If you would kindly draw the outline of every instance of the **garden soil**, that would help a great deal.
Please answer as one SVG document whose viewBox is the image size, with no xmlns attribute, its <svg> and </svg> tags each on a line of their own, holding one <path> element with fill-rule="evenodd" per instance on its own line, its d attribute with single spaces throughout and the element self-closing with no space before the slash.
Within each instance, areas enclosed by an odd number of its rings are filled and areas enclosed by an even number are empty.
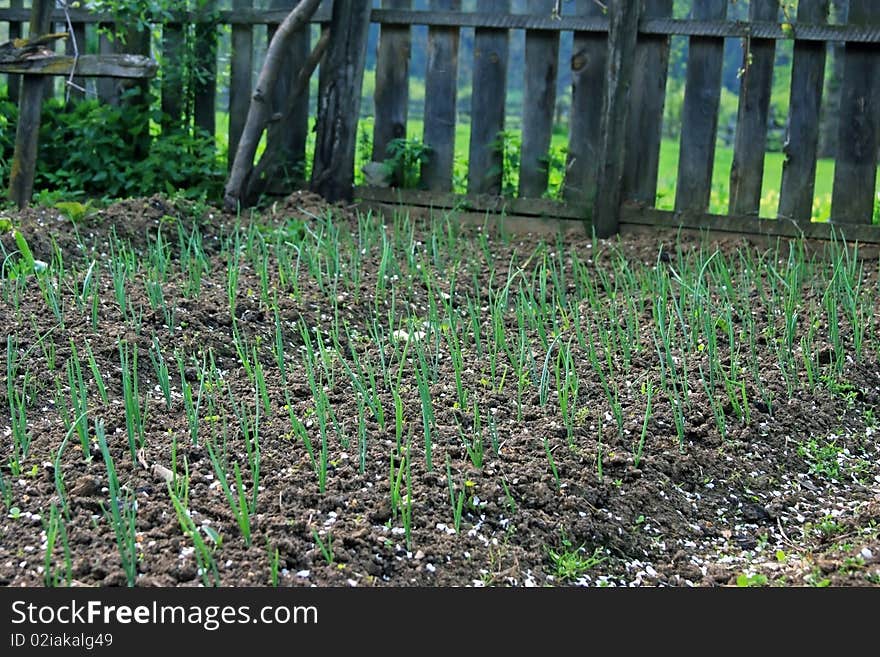
<svg viewBox="0 0 880 657">
<path fill-rule="evenodd" d="M 0 517 L 0 586 L 44 586 L 46 527 L 51 506 L 59 502 L 55 460 L 65 431 L 47 358 L 52 354 L 62 374 L 73 343 L 82 354 L 87 343 L 106 378 L 109 403 L 103 403 L 90 378 L 90 416 L 103 419 L 121 485 L 136 499 L 137 586 L 197 586 L 203 583 L 191 541 L 184 535 L 165 483 L 175 441 L 178 464 L 186 462 L 190 479 L 189 514 L 215 556 L 222 586 L 253 586 L 287 586 L 723 586 L 740 584 L 864 586 L 880 584 L 880 459 L 871 415 L 880 402 L 880 366 L 876 352 L 844 366 L 847 396 L 822 387 L 788 399 L 780 386 L 773 411 L 758 402 L 747 427 L 731 421 L 722 440 L 707 403 L 687 416 L 686 442 L 678 443 L 669 411 L 659 406 L 647 427 L 643 459 L 635 468 L 632 444 L 642 432 L 643 408 L 624 406 L 626 433 L 621 441 L 609 422 L 604 395 L 595 381 L 582 386 L 583 419 L 570 445 L 556 408 L 542 404 L 533 387 L 518 419 L 509 394 L 497 392 L 480 378 L 481 363 L 470 363 L 472 397 L 495 417 L 499 450 L 487 449 L 482 467 L 473 466 L 458 431 L 470 421 L 457 405 L 451 365 L 445 360 L 431 392 L 436 418 L 431 472 L 423 459 L 421 403 L 417 386 L 403 389 L 403 410 L 411 436 L 408 495 L 413 505 L 408 546 L 404 518 L 391 506 L 389 472 L 404 463 L 405 451 L 396 451 L 393 419 L 383 432 L 372 419 L 367 427 L 365 471 L 360 473 L 356 442 L 331 444 L 327 489 L 321 494 L 306 450 L 291 435 L 287 398 L 304 419 L 314 405 L 302 366 L 297 365 L 284 388 L 269 349 L 275 338 L 275 315 L 259 303 L 257 273 L 242 265 L 236 325 L 260 350 L 272 412 L 260 419 L 261 479 L 250 547 L 246 545 L 215 474 L 201 434 L 213 419 L 202 416 L 199 443 L 193 445 L 179 393 L 168 411 L 147 358 L 154 336 L 169 355 L 176 348 L 201 359 L 210 352 L 240 404 L 254 404 L 254 391 L 234 350 L 226 290 L 226 263 L 220 259 L 218 236 L 237 222 L 236 216 L 161 197 L 122 201 L 73 223 L 56 210 L 44 208 L 0 212 L 23 232 L 36 258 L 49 262 L 60 252 L 66 268 L 79 270 L 78 282 L 61 282 L 66 318 L 62 329 L 35 285 L 29 286 L 18 307 L 0 300 L 0 324 L 25 356 L 38 394 L 27 406 L 30 453 L 17 478 L 4 466 L 12 504 Z M 161 313 L 151 311 L 142 285 L 130 289 L 132 304 L 143 309 L 141 334 L 122 318 L 108 273 L 102 276 L 98 331 L 76 307 L 71 296 L 91 260 L 107 258 L 111 231 L 141 252 L 169 216 L 198 224 L 212 265 L 197 299 L 177 294 L 173 277 L 165 294 L 175 305 L 180 329 L 169 332 Z M 87 460 L 74 436 L 58 463 L 69 503 L 70 584 L 86 586 L 120 586 L 126 583 L 113 530 L 105 515 L 109 505 L 107 469 L 96 444 Z M 606 241 L 566 236 L 566 251 L 598 270 L 619 252 L 635 266 L 664 266 L 663 250 L 699 248 L 699 239 L 661 233 Z M 135 463 L 129 455 L 119 361 L 119 340 L 138 345 L 141 361 L 139 388 L 146 401 L 146 444 Z M 292 354 L 302 345 L 298 322 L 321 328 L 333 304 L 314 281 L 303 275 L 299 300 L 283 294 L 277 301 Z M 330 209 L 344 229 L 356 230 L 355 210 L 302 193 L 264 209 L 259 220 L 268 225 L 311 220 Z M 526 263 L 540 236 L 490 236 L 491 253 L 502 276 L 511 262 Z M 352 327 L 362 326 L 371 309 L 378 258 L 367 255 L 360 299 L 344 299 L 340 307 Z M 828 477 L 812 468 L 801 447 L 810 438 L 834 439 L 841 476 Z M 354 436 L 358 401 L 342 374 L 328 396 L 348 435 Z M 2 397 L 3 464 L 12 458 L 3 348 Z M 455 531 L 448 481 L 465 494 L 459 531 Z M 756 248 L 740 238 L 712 243 L 726 253 Z M 241 433 L 230 427 L 227 449 L 244 463 Z M 64 575 L 64 554 L 57 545 L 49 566 Z M 634 381 L 656 365 L 636 360 Z M 11 232 L 1 236 L 7 254 L 17 249 Z M 570 554 L 591 566 L 565 570 Z M 409 303 L 418 306 L 425 291 L 417 286 Z M 545 447 L 552 452 L 559 482 L 549 467 Z M 448 285 L 448 272 L 436 272 L 436 285 Z M 475 239 L 480 229 L 466 229 L 460 239 Z M 194 366 L 184 373 L 197 386 L 198 373 Z M 394 418 L 390 394 L 385 409 Z"/>
</svg>

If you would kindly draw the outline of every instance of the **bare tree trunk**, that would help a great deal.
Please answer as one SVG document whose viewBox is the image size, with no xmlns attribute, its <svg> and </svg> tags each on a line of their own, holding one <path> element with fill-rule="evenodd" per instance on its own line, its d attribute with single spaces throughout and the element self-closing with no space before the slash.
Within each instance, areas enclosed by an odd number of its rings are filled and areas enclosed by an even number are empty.
<svg viewBox="0 0 880 657">
<path fill-rule="evenodd" d="M 309 20 L 320 4 L 320 0 L 301 0 L 285 19 L 278 28 L 269 46 L 263 67 L 260 73 L 249 108 L 247 119 L 236 152 L 230 174 L 225 187 L 224 202 L 227 209 L 234 210 L 246 200 L 248 181 L 253 171 L 255 154 L 262 135 L 273 115 L 273 110 L 270 106 L 272 91 L 275 86 L 285 54 L 287 42 L 301 26 Z"/>
<path fill-rule="evenodd" d="M 321 70 L 316 129 L 317 133 L 311 188 L 326 199 L 332 202 L 353 197 L 354 164 L 363 77 L 372 3 L 368 0 L 334 0 L 332 19 L 330 24 L 331 42 Z"/>
</svg>

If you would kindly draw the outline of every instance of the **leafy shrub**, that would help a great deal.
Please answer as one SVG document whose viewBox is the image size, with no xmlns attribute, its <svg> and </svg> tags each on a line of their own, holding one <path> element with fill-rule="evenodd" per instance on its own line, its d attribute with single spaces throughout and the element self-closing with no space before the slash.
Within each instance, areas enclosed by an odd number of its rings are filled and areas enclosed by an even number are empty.
<svg viewBox="0 0 880 657">
<path fill-rule="evenodd" d="M 158 192 L 170 193 L 182 188 L 192 196 L 218 196 L 222 186 L 224 170 L 216 154 L 213 139 L 205 133 L 177 131 L 144 139 L 144 131 L 149 130 L 151 116 L 147 110 L 129 105 L 111 106 L 90 99 L 69 106 L 57 98 L 45 102 L 42 116 L 35 188 L 64 192 L 67 196 L 104 197 L 143 196 Z M 0 180 L 6 185 L 14 144 L 14 129 L 17 119 L 17 108 L 7 100 L 0 99 Z"/>
</svg>

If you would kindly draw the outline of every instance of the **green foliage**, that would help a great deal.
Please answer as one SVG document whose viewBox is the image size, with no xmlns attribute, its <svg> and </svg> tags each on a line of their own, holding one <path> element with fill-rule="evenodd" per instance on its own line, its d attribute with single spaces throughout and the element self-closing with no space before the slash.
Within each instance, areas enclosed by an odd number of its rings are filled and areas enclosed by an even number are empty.
<svg viewBox="0 0 880 657">
<path fill-rule="evenodd" d="M 738 587 L 762 587 L 767 585 L 769 581 L 766 575 L 760 574 L 748 574 L 742 573 L 737 576 L 736 582 Z"/>
<path fill-rule="evenodd" d="M 34 189 L 50 189 L 67 200 L 78 197 L 120 197 L 149 195 L 158 192 L 171 193 L 184 188 L 188 197 L 217 196 L 222 188 L 224 171 L 209 135 L 195 131 L 180 131 L 153 136 L 145 157 L 138 151 L 144 131 L 149 129 L 151 116 L 146 110 L 128 105 L 116 107 L 89 100 L 67 106 L 56 98 L 45 103 L 41 124 L 40 145 Z M 8 163 L 12 158 L 15 137 L 9 127 L 17 122 L 17 107 L 0 98 L 0 131 L 0 172 L 4 186 L 8 176 Z"/>
<path fill-rule="evenodd" d="M 407 188 L 414 188 L 418 186 L 421 165 L 427 160 L 431 148 L 419 140 L 398 138 L 391 141 L 387 147 L 387 157 L 385 164 L 387 172 L 393 177 L 400 187 Z"/>
<path fill-rule="evenodd" d="M 575 581 L 588 571 L 606 560 L 601 548 L 597 548 L 591 553 L 587 552 L 584 545 L 574 546 L 573 542 L 562 532 L 560 539 L 562 545 L 558 548 L 547 548 L 547 553 L 553 566 L 555 574 L 559 579 L 569 582 Z"/>
<path fill-rule="evenodd" d="M 798 454 L 806 460 L 812 473 L 835 481 L 840 479 L 840 464 L 837 458 L 844 450 L 833 441 L 822 444 L 817 439 L 811 439 L 798 446 Z"/>
</svg>

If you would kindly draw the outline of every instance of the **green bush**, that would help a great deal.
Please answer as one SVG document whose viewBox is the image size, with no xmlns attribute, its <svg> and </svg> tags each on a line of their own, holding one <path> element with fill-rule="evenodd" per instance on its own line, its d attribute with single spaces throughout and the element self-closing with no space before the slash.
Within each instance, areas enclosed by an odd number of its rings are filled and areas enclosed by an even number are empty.
<svg viewBox="0 0 880 657">
<path fill-rule="evenodd" d="M 117 107 L 90 100 L 68 105 L 56 98 L 44 104 L 40 134 L 40 145 L 34 189 L 48 189 L 75 197 L 112 197 L 143 196 L 158 192 L 169 193 L 182 189 L 192 196 L 219 196 L 222 187 L 224 170 L 216 154 L 213 140 L 208 134 L 179 131 L 147 137 L 143 134 L 151 125 L 149 111 L 129 105 Z M 6 186 L 13 150 L 17 107 L 0 98 L 0 180 Z"/>
</svg>

